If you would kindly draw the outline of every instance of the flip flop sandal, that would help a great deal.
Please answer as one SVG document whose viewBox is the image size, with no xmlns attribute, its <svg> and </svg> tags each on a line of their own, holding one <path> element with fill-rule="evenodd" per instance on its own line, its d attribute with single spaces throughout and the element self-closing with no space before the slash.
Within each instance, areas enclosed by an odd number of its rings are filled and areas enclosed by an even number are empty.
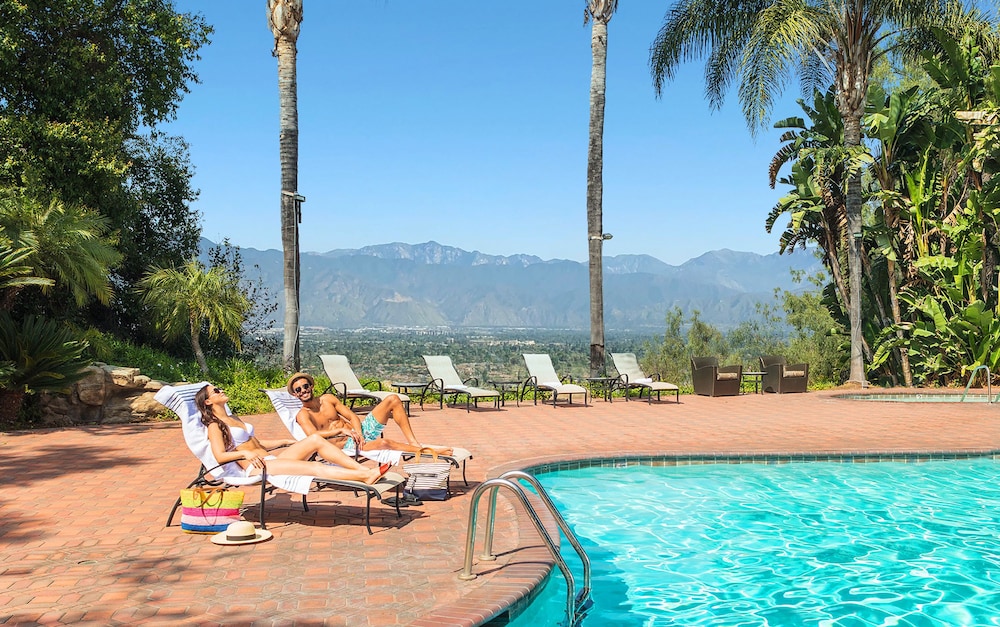
<svg viewBox="0 0 1000 627">
<path fill-rule="evenodd" d="M 423 505 L 422 501 L 412 493 L 404 493 L 400 500 L 401 504 L 405 503 L 408 505 Z"/>
<path fill-rule="evenodd" d="M 411 503 L 406 501 L 406 499 L 402 498 L 397 499 L 394 495 L 393 497 L 389 497 L 382 500 L 382 503 L 386 505 L 395 507 L 397 506 L 401 508 L 408 507 Z"/>
</svg>

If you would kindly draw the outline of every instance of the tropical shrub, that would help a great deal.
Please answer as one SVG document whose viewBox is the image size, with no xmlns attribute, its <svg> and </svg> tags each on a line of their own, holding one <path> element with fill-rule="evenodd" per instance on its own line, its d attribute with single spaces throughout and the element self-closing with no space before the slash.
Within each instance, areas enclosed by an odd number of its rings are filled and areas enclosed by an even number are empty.
<svg viewBox="0 0 1000 627">
<path fill-rule="evenodd" d="M 21 320 L 15 320 L 6 312 L 0 311 L 0 422 L 8 423 L 16 420 L 26 394 L 64 391 L 83 377 L 90 360 L 86 355 L 88 344 L 80 339 L 64 325 L 39 316 L 28 316 Z"/>
</svg>

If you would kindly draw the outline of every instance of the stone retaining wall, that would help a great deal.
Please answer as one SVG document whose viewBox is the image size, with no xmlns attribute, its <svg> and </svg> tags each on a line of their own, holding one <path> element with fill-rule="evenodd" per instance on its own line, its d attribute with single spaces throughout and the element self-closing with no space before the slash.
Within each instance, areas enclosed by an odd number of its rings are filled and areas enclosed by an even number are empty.
<svg viewBox="0 0 1000 627">
<path fill-rule="evenodd" d="M 116 424 L 148 421 L 169 413 L 161 404 L 154 400 L 154 394 L 166 384 L 141 374 L 138 368 L 116 366 L 100 363 L 87 367 L 87 376 L 75 385 L 68 394 L 41 394 L 39 401 L 42 423 L 47 426 L 70 426 L 84 424 Z"/>
</svg>

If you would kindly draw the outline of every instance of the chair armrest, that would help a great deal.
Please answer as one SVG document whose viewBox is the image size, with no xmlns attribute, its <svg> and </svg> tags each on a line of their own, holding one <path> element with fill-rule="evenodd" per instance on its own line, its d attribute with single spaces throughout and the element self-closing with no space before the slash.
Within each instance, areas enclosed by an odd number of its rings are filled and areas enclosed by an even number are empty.
<svg viewBox="0 0 1000 627">
<path fill-rule="evenodd" d="M 424 387 L 423 392 L 425 395 L 427 392 L 436 390 L 439 391 L 443 391 L 444 388 L 443 379 L 438 378 L 430 380 Z"/>
<path fill-rule="evenodd" d="M 346 383 L 340 382 L 332 383 L 322 392 L 325 394 L 329 392 L 332 389 L 337 396 L 343 401 L 346 401 L 347 397 L 347 392 Z"/>
<path fill-rule="evenodd" d="M 474 387 L 478 387 L 479 383 L 478 378 L 473 376 L 463 380 L 463 384 L 468 385 L 470 385 Z"/>
<path fill-rule="evenodd" d="M 379 380 L 370 380 L 370 381 L 362 383 L 362 387 L 368 389 L 372 389 L 368 386 L 376 385 L 376 390 L 381 391 L 383 390 L 382 382 Z"/>
</svg>

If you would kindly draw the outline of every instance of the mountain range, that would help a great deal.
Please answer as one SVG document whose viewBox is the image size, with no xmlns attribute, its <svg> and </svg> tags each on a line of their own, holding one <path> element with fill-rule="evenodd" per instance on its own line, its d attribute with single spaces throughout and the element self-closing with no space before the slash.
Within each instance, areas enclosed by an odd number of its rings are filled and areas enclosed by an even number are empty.
<svg viewBox="0 0 1000 627">
<path fill-rule="evenodd" d="M 394 243 L 318 253 L 301 253 L 300 324 L 304 327 L 347 328 L 374 327 L 518 327 L 580 330 L 589 328 L 589 284 L 587 263 L 564 260 L 546 260 L 530 255 L 496 256 L 431 242 L 419 244 Z M 805 289 L 792 280 L 792 270 L 813 274 L 823 269 L 817 258 L 807 250 L 788 255 L 766 255 L 722 249 L 705 253 L 676 267 L 648 255 L 621 255 L 604 257 L 605 324 L 608 329 L 662 332 L 667 311 L 679 306 L 686 316 L 696 309 L 704 321 L 725 329 L 753 316 L 757 302 L 772 302 L 775 288 L 792 291 Z M 258 279 L 279 301 L 276 325 L 283 317 L 282 251 L 244 248 L 240 251 L 248 279 Z M 214 243 L 203 239 L 202 254 Z"/>
</svg>

